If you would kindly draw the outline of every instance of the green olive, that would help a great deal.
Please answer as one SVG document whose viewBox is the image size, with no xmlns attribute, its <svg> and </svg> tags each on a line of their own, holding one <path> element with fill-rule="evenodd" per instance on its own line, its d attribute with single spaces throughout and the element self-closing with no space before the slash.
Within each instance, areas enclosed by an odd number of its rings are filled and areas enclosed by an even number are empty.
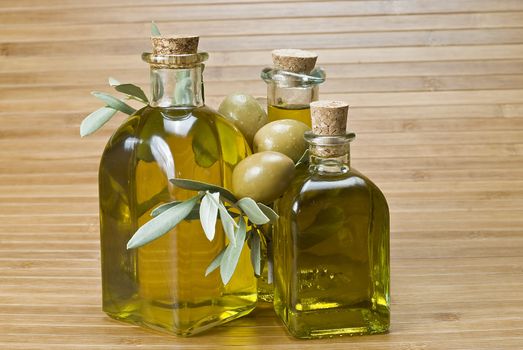
<svg viewBox="0 0 523 350">
<path fill-rule="evenodd" d="M 227 96 L 221 103 L 218 111 L 236 126 L 243 134 L 248 144 L 252 146 L 253 137 L 260 128 L 267 123 L 268 119 L 266 112 L 255 98 L 246 94 L 234 93 Z"/>
<path fill-rule="evenodd" d="M 232 181 L 233 192 L 238 198 L 249 197 L 258 202 L 262 202 L 268 204 L 280 197 L 289 185 L 293 178 L 295 169 L 293 161 L 285 155 L 277 152 L 267 151 L 253 154 L 242 160 L 233 170 Z"/>
<path fill-rule="evenodd" d="M 303 136 L 306 131 L 310 130 L 310 127 L 300 121 L 289 119 L 284 119 L 271 122 L 262 127 L 254 136 L 253 147 L 253 152 L 272 151 L 279 152 L 285 154 L 295 162 L 299 160 L 307 148 L 307 144 Z"/>
</svg>

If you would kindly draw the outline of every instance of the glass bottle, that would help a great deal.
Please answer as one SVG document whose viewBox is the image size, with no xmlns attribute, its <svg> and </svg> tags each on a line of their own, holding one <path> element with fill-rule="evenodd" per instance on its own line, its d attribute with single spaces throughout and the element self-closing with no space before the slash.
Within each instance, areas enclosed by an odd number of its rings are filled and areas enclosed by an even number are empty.
<svg viewBox="0 0 523 350">
<path fill-rule="evenodd" d="M 307 132 L 305 136 L 310 145 L 310 164 L 299 166 L 296 177 L 288 190 L 275 204 L 280 217 L 275 232 L 274 248 L 275 290 L 274 309 L 292 335 L 299 338 L 317 338 L 343 335 L 368 334 L 386 332 L 389 327 L 390 310 L 389 291 L 389 214 L 387 201 L 377 186 L 350 165 L 349 144 L 355 137 L 353 133 L 346 134 L 346 116 L 348 105 L 338 102 L 326 103 L 319 101 L 311 104 L 313 132 Z"/>
<path fill-rule="evenodd" d="M 128 251 L 125 246 L 136 230 L 149 220 L 151 211 L 161 204 L 175 200 L 185 200 L 195 193 L 175 187 L 169 182 L 169 178 L 185 178 L 230 187 L 233 167 L 250 153 L 242 134 L 218 113 L 204 105 L 202 73 L 208 54 L 197 50 L 198 37 L 178 38 L 153 37 L 153 53 L 144 53 L 141 58 L 151 66 L 152 101 L 122 124 L 110 139 L 105 149 L 100 163 L 99 180 L 103 310 L 112 318 L 183 336 L 188 336 L 247 314 L 254 308 L 257 300 L 256 282 L 247 251 L 243 251 L 236 271 L 231 281 L 224 287 L 217 270 L 205 278 L 205 269 L 226 244 L 226 239 L 219 223 L 214 241 L 208 241 L 198 220 L 184 221 L 166 235 L 138 249 Z"/>
<path fill-rule="evenodd" d="M 318 99 L 319 85 L 325 81 L 325 72 L 321 67 L 314 68 L 318 55 L 309 51 L 293 49 L 279 49 L 272 51 L 273 67 L 264 68 L 261 73 L 261 77 L 267 84 L 267 110 L 269 122 L 285 119 L 295 119 L 311 127 L 310 103 Z M 261 275 L 258 281 L 258 298 L 263 301 L 272 302 L 274 298 L 273 286 L 272 235 L 272 226 L 267 225 L 262 228 L 266 239 L 263 245 L 263 267 Z"/>
<path fill-rule="evenodd" d="M 284 119 L 292 119 L 300 121 L 310 126 L 311 125 L 309 104 L 318 99 L 319 85 L 325 81 L 325 72 L 321 67 L 314 68 L 318 56 L 314 53 L 309 51 L 292 49 L 279 49 L 272 52 L 274 67 L 268 67 L 263 69 L 261 73 L 261 78 L 267 83 L 267 108 L 269 122 Z"/>
</svg>

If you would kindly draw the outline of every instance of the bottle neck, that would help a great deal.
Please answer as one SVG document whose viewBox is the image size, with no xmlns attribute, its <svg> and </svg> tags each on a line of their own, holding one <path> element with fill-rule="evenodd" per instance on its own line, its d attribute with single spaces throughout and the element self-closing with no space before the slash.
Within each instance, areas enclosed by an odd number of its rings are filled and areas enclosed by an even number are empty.
<svg viewBox="0 0 523 350">
<path fill-rule="evenodd" d="M 304 137 L 309 143 L 310 162 L 309 171 L 312 173 L 317 173 L 321 175 L 337 175 L 347 173 L 350 169 L 350 143 L 355 137 L 354 133 L 345 134 L 347 135 L 325 136 L 312 134 L 311 132 L 307 132 Z"/>
<path fill-rule="evenodd" d="M 325 79 L 325 73 L 321 68 L 317 68 L 309 74 L 301 74 L 280 70 L 273 68 L 266 68 L 262 70 L 261 77 L 267 84 L 267 101 L 268 105 L 287 109 L 298 109 L 309 108 L 309 104 L 318 99 L 319 89 L 319 84 L 323 83 Z"/>
<path fill-rule="evenodd" d="M 151 93 L 152 97 L 151 106 L 164 108 L 173 107 L 199 107 L 204 105 L 204 98 L 203 77 L 202 75 L 204 64 L 195 64 L 197 65 L 186 67 L 178 67 L 174 68 L 162 66 L 151 65 L 150 75 L 151 79 Z"/>
<path fill-rule="evenodd" d="M 278 82 L 272 82 L 267 85 L 267 101 L 268 105 L 288 109 L 299 109 L 308 108 L 311 102 L 318 100 L 318 86 L 316 85 L 304 87 L 294 87 L 287 85 L 282 85 Z"/>
</svg>

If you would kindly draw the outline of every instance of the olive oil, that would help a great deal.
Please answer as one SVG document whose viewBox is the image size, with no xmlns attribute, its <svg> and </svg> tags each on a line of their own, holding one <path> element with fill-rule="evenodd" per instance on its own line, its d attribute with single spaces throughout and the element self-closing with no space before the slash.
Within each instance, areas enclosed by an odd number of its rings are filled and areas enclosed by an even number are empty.
<svg viewBox="0 0 523 350">
<path fill-rule="evenodd" d="M 298 173 L 289 189 L 275 205 L 280 216 L 274 235 L 275 310 L 293 336 L 300 338 L 318 338 L 342 335 L 369 334 L 387 332 L 390 323 L 389 298 L 389 215 L 387 203 L 379 187 L 349 165 L 348 144 L 354 135 L 343 135 L 326 137 L 310 133 L 306 136 L 311 144 L 311 164 L 298 166 Z"/>
<path fill-rule="evenodd" d="M 310 127 L 311 121 L 309 104 L 318 99 L 319 85 L 325 81 L 325 73 L 322 68 L 314 68 L 317 57 L 315 53 L 303 50 L 284 49 L 272 51 L 272 55 L 274 67 L 264 68 L 261 73 L 261 78 L 267 83 L 267 112 L 269 122 L 285 119 L 292 119 L 302 122 Z M 273 285 L 271 253 L 273 236 L 272 231 L 264 230 L 267 241 L 265 249 L 267 253 L 263 255 L 263 270 L 258 282 L 258 296 L 260 300 L 272 302 L 274 298 Z"/>
<path fill-rule="evenodd" d="M 274 241 L 275 287 L 275 309 L 294 336 L 302 338 L 311 338 L 341 334 L 357 334 L 378 333 L 386 331 L 389 323 L 388 228 L 388 209 L 385 199 L 377 187 L 365 177 L 353 169 L 345 174 L 324 179 L 316 174 L 310 174 L 307 168 L 303 167 L 289 190 L 277 204 L 280 219 L 277 230 L 278 239 Z"/>
<path fill-rule="evenodd" d="M 169 66 L 152 66 L 153 86 L 153 102 L 139 111 L 119 127 L 106 146 L 100 165 L 99 180 L 103 299 L 103 309 L 111 317 L 155 329 L 179 335 L 191 335 L 246 314 L 254 308 L 257 299 L 256 283 L 247 250 L 243 251 L 232 280 L 223 287 L 218 270 L 205 277 L 206 268 L 227 243 L 219 222 L 214 240 L 208 241 L 198 220 L 184 221 L 164 236 L 136 250 L 127 250 L 125 246 L 136 230 L 151 219 L 150 212 L 159 205 L 175 200 L 185 200 L 195 193 L 175 187 L 168 180 L 172 178 L 187 178 L 231 188 L 232 168 L 251 152 L 241 133 L 220 115 L 203 105 L 203 96 L 200 89 L 202 64 L 198 59 L 190 65 L 175 69 Z M 185 69 L 189 74 L 178 74 L 180 69 Z M 180 85 L 186 90 L 184 95 L 180 90 Z M 194 77 L 188 82 L 187 76 Z"/>
<path fill-rule="evenodd" d="M 268 116 L 269 122 L 285 119 L 291 119 L 299 121 L 311 127 L 310 109 L 308 105 L 304 106 L 298 106 L 294 108 L 288 108 L 272 105 L 268 105 Z"/>
<path fill-rule="evenodd" d="M 273 231 L 272 226 L 266 225 L 262 229 L 266 238 L 266 242 L 263 246 L 263 250 L 262 269 L 260 277 L 258 280 L 258 298 L 263 301 L 268 302 L 273 302 L 274 298 L 273 273 L 272 249 Z M 308 105 L 299 105 L 293 108 L 288 108 L 268 104 L 267 111 L 269 122 L 286 119 L 292 119 L 302 122 L 310 127 L 311 126 L 310 109 Z"/>
</svg>

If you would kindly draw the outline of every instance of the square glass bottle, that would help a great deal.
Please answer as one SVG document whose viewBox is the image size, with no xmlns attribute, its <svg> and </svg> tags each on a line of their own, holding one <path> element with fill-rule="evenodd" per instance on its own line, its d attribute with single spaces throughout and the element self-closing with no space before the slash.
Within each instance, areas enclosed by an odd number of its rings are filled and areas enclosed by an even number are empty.
<svg viewBox="0 0 523 350">
<path fill-rule="evenodd" d="M 175 200 L 185 200 L 195 193 L 175 187 L 168 180 L 172 178 L 185 178 L 230 187 L 233 167 L 250 153 L 242 134 L 219 114 L 204 105 L 202 73 L 207 53 L 197 51 L 198 37 L 153 37 L 153 52 L 142 54 L 142 59 L 151 65 L 152 102 L 137 112 L 122 124 L 109 140 L 100 162 L 99 181 L 103 310 L 111 317 L 132 323 L 183 336 L 191 335 L 247 314 L 254 309 L 257 300 L 256 283 L 247 250 L 243 252 L 234 275 L 230 282 L 224 287 L 217 270 L 205 278 L 206 268 L 227 242 L 219 224 L 213 241 L 208 241 L 198 220 L 184 221 L 167 234 L 145 246 L 132 250 L 126 250 L 127 243 L 137 229 L 151 219 L 150 212 L 159 205 Z"/>
<path fill-rule="evenodd" d="M 355 134 L 346 134 L 346 120 L 348 105 L 341 102 L 327 102 L 319 101 L 311 104 L 313 131 L 304 135 L 310 144 L 310 164 L 300 166 L 293 183 L 276 205 L 280 218 L 275 228 L 274 252 L 275 284 L 274 309 L 293 336 L 300 338 L 317 338 L 341 335 L 370 334 L 386 332 L 389 327 L 390 312 L 389 289 L 389 213 L 387 203 L 380 189 L 366 177 L 350 166 L 349 145 Z"/>
</svg>

